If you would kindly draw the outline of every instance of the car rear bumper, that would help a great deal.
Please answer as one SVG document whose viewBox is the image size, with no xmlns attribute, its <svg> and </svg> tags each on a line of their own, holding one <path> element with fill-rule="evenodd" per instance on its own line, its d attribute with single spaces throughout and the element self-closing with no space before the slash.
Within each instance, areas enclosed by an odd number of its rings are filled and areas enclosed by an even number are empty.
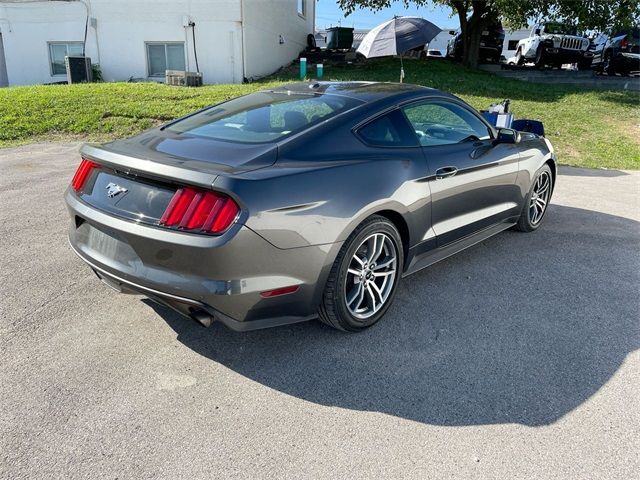
<svg viewBox="0 0 640 480">
<path fill-rule="evenodd" d="M 339 247 L 335 244 L 288 249 L 278 249 L 245 226 L 235 225 L 226 233 L 217 237 L 167 230 L 137 223 L 107 214 L 85 204 L 69 189 L 65 197 L 72 220 L 69 232 L 70 245 L 80 258 L 85 261 L 104 282 L 122 292 L 142 294 L 193 318 L 207 314 L 234 330 L 248 330 L 304 321 L 315 317 L 325 281 Z M 260 292 L 297 285 L 297 292 L 265 299 Z"/>
</svg>

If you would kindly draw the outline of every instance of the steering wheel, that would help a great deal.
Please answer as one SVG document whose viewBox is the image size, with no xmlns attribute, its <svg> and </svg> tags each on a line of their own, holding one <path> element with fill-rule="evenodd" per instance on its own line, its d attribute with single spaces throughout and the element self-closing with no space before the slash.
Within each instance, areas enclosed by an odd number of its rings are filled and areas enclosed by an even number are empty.
<svg viewBox="0 0 640 480">
<path fill-rule="evenodd" d="M 481 140 L 477 136 L 472 134 L 460 140 L 458 143 L 464 143 L 470 141 L 477 141 Z"/>
<path fill-rule="evenodd" d="M 451 132 L 448 130 L 444 128 L 431 126 L 426 129 L 425 130 L 426 135 L 436 138 L 447 138 Z"/>
</svg>

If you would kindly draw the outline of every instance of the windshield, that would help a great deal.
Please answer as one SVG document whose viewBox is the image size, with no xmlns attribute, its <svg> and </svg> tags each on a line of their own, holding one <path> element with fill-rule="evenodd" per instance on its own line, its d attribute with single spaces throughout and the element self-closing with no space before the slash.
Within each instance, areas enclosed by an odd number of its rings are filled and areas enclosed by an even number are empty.
<svg viewBox="0 0 640 480">
<path fill-rule="evenodd" d="M 552 22 L 544 24 L 544 32 L 549 34 L 572 35 L 576 35 L 577 31 L 576 27 L 569 25 L 558 23 Z"/>
<path fill-rule="evenodd" d="M 362 102 L 354 99 L 327 94 L 322 95 L 293 93 L 285 91 L 279 92 L 259 92 L 240 97 L 210 108 L 168 126 L 165 130 L 178 134 L 186 134 L 219 140 L 243 143 L 262 143 L 276 141 L 291 134 L 298 132 L 356 106 Z"/>
</svg>

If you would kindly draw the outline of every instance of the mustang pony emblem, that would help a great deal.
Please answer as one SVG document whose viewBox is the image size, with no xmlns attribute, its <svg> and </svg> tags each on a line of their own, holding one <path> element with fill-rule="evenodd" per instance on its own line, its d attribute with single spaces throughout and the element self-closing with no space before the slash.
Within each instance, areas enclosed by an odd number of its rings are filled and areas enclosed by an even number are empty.
<svg viewBox="0 0 640 480">
<path fill-rule="evenodd" d="M 116 184 L 112 182 L 106 186 L 107 191 L 107 195 L 110 199 L 122 193 L 124 193 L 128 191 L 129 190 Z"/>
</svg>

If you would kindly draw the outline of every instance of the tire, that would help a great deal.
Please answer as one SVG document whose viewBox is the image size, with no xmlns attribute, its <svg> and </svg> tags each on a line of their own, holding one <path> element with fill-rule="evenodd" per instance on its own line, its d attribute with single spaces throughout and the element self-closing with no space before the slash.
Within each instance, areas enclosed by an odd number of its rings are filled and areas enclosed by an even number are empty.
<svg viewBox="0 0 640 480">
<path fill-rule="evenodd" d="M 578 62 L 578 70 L 583 71 L 587 70 L 591 70 L 592 66 L 592 59 L 582 59 L 582 60 Z"/>
<path fill-rule="evenodd" d="M 519 47 L 516 53 L 516 65 L 520 66 L 524 65 L 525 61 L 524 57 L 520 48 Z"/>
<path fill-rule="evenodd" d="M 537 68 L 544 68 L 546 63 L 545 62 L 544 54 L 542 46 L 539 46 L 536 52 L 534 63 Z"/>
<path fill-rule="evenodd" d="M 403 250 L 401 238 L 395 226 L 385 217 L 375 215 L 368 218 L 356 228 L 343 245 L 330 272 L 319 309 L 319 317 L 322 322 L 334 328 L 349 332 L 361 331 L 375 324 L 386 312 L 394 298 L 403 267 Z M 380 252 L 371 265 L 373 269 L 366 268 L 372 255 L 371 250 Z M 356 271 L 364 272 L 362 276 L 355 275 Z M 376 300 L 379 304 L 376 310 Z"/>
<path fill-rule="evenodd" d="M 546 213 L 554 187 L 553 182 L 553 176 L 549 166 L 545 163 L 536 173 L 532 182 L 531 188 L 526 197 L 522 212 L 518 221 L 514 228 L 515 229 L 522 232 L 531 232 L 539 228 Z M 547 187 L 543 195 L 540 195 L 538 186 L 543 186 L 546 177 Z M 539 207 L 542 200 L 544 204 L 541 213 Z"/>
<path fill-rule="evenodd" d="M 602 68 L 604 73 L 608 75 L 615 75 L 616 71 L 616 67 L 614 59 L 611 51 L 610 50 L 606 52 L 605 53 L 603 62 L 603 66 Z"/>
</svg>

